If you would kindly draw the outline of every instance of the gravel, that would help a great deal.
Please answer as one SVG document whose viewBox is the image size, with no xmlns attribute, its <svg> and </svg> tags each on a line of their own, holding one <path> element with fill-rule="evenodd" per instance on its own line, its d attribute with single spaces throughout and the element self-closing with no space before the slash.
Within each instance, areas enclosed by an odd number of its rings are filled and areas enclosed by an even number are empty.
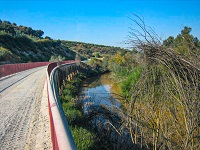
<svg viewBox="0 0 200 150">
<path fill-rule="evenodd" d="M 51 144 L 50 136 L 50 132 L 48 110 L 48 102 L 46 86 L 45 82 L 46 76 L 46 67 L 41 67 L 32 69 L 4 78 L 0 79 L 0 150 L 13 149 L 52 149 Z"/>
</svg>

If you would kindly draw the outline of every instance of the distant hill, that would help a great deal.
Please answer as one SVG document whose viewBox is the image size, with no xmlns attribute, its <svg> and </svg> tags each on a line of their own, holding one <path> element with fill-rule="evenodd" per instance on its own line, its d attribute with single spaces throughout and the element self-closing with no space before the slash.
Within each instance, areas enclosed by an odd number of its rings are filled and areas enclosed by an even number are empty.
<svg viewBox="0 0 200 150">
<path fill-rule="evenodd" d="M 93 44 L 89 43 L 77 42 L 73 41 L 69 41 L 63 40 L 62 43 L 64 45 L 70 49 L 76 52 L 77 53 L 78 53 L 85 57 L 89 58 L 94 56 L 96 54 L 94 53 L 99 53 L 101 55 L 112 55 L 116 54 L 117 51 L 122 51 L 120 52 L 125 53 L 129 50 L 125 49 L 119 47 L 109 46 Z"/>
<path fill-rule="evenodd" d="M 20 25 L 19 27 L 16 23 L 11 23 L 8 21 L 0 21 L 0 64 L 9 63 L 33 62 L 44 61 L 49 61 L 52 56 L 61 56 L 67 60 L 71 59 L 75 59 L 76 53 L 82 56 L 82 58 L 88 58 L 92 57 L 97 54 L 101 56 L 106 55 L 113 55 L 118 51 L 125 52 L 128 50 L 117 47 L 92 44 L 79 42 L 62 40 L 54 40 L 48 36 L 42 37 L 44 33 L 42 30 L 35 30 L 30 27 Z"/>
</svg>

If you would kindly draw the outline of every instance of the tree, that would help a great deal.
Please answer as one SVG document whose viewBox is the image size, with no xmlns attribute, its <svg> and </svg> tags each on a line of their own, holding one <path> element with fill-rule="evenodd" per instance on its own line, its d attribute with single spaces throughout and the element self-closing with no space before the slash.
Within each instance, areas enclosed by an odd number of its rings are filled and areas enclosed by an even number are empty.
<svg viewBox="0 0 200 150">
<path fill-rule="evenodd" d="M 63 55 L 63 57 L 60 55 L 58 55 L 58 60 L 60 61 L 64 61 L 66 59 Z"/>
<path fill-rule="evenodd" d="M 55 55 L 51 56 L 51 57 L 49 61 L 52 62 L 59 62 L 65 60 L 66 58 L 61 56 L 61 55 L 56 56 L 58 55 Z"/>
<path fill-rule="evenodd" d="M 191 34 L 192 28 L 185 26 L 179 35 L 178 34 L 176 38 L 175 38 L 172 36 L 168 37 L 167 39 L 163 41 L 163 46 L 167 46 L 166 47 L 174 49 L 177 53 L 177 54 L 187 57 L 191 57 L 189 56 L 193 57 L 195 53 L 196 53 L 199 46 L 198 38 L 197 38 L 192 35 Z"/>
<path fill-rule="evenodd" d="M 44 33 L 42 30 L 36 30 L 37 36 L 38 37 L 42 37 Z"/>
<path fill-rule="evenodd" d="M 166 40 L 163 41 L 163 45 L 169 47 L 170 45 L 171 47 L 174 42 L 174 37 L 173 36 L 169 36 Z"/>
<path fill-rule="evenodd" d="M 12 23 L 12 26 L 17 26 L 17 24 L 16 23 Z"/>
<path fill-rule="evenodd" d="M 100 52 L 94 52 L 93 55 L 97 58 L 101 57 L 100 56 Z"/>
<path fill-rule="evenodd" d="M 117 64 L 119 65 L 123 65 L 125 61 L 124 57 L 123 57 L 121 52 L 118 51 L 117 54 L 114 55 L 114 59 Z"/>
<path fill-rule="evenodd" d="M 192 28 L 185 26 L 183 30 L 182 29 L 181 33 L 184 37 L 185 34 L 186 36 L 189 35 L 192 30 Z"/>
<path fill-rule="evenodd" d="M 8 21 L 4 21 L 5 24 L 10 25 L 12 24 Z"/>
<path fill-rule="evenodd" d="M 17 34 L 16 33 L 13 26 L 11 26 L 6 29 L 7 31 L 8 32 L 12 34 L 13 35 Z"/>
<path fill-rule="evenodd" d="M 53 40 L 51 37 L 47 36 L 45 36 L 45 39 L 52 40 Z"/>
</svg>

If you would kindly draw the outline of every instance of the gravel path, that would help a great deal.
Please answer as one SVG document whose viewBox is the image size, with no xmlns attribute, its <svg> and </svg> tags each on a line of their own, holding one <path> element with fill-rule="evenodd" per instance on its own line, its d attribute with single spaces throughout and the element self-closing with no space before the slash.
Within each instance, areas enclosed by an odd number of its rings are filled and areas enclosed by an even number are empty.
<svg viewBox="0 0 200 150">
<path fill-rule="evenodd" d="M 46 66 L 37 68 L 22 72 L 14 75 L 7 78 L 0 79 L 0 150 L 15 149 L 51 149 L 50 132 L 49 124 L 48 107 L 47 94 L 45 82 L 46 76 Z"/>
</svg>

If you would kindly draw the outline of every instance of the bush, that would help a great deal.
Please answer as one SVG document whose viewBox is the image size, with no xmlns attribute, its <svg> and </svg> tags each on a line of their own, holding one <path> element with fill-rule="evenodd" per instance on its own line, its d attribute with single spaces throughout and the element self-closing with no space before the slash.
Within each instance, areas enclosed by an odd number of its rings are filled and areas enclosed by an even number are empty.
<svg viewBox="0 0 200 150">
<path fill-rule="evenodd" d="M 89 147 L 93 147 L 95 136 L 95 134 L 86 129 L 82 128 L 84 127 L 80 127 L 74 126 L 76 127 L 71 127 L 72 134 L 74 139 L 75 139 L 75 143 L 77 147 L 78 150 L 88 150 Z"/>
<path fill-rule="evenodd" d="M 140 77 L 142 72 L 142 68 L 140 67 L 135 67 L 137 68 L 133 69 L 132 73 L 128 76 L 126 80 L 122 81 L 120 84 L 121 92 L 123 96 L 129 98 L 131 94 L 129 92 L 131 89 L 132 88 L 135 86 Z"/>
<path fill-rule="evenodd" d="M 13 56 L 13 55 L 8 49 L 1 47 L 0 48 L 0 61 L 2 61 L 11 60 Z"/>
<path fill-rule="evenodd" d="M 81 119 L 83 116 L 82 112 L 74 108 L 74 110 L 72 107 L 71 109 L 67 109 L 67 111 L 65 108 L 65 113 L 68 123 L 71 125 L 81 122 L 79 121 L 83 119 Z"/>
</svg>

